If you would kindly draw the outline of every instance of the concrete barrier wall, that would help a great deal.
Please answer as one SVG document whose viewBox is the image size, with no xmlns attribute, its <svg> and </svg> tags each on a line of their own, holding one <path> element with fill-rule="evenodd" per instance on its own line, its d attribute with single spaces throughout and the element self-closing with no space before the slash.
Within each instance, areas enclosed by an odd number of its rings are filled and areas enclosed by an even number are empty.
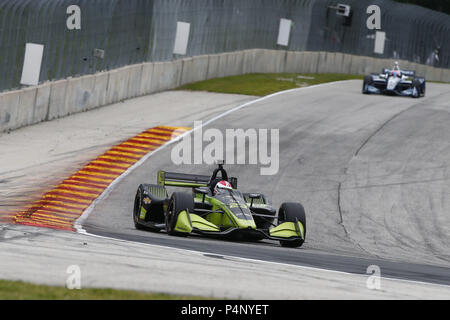
<svg viewBox="0 0 450 320">
<path fill-rule="evenodd" d="M 151 77 L 151 93 L 172 89 L 180 86 L 181 81 L 183 61 L 179 60 L 174 61 L 160 62 L 155 62 L 153 66 L 153 71 Z"/>
<path fill-rule="evenodd" d="M 342 73 L 358 74 L 379 73 L 383 68 L 392 66 L 393 61 L 389 59 L 378 59 L 341 53 L 325 52 L 299 52 L 279 50 L 252 49 L 242 51 L 192 57 L 173 61 L 136 64 L 105 72 L 74 78 L 45 83 L 41 85 L 18 90 L 0 93 L 0 133 L 43 121 L 50 120 L 114 103 L 131 98 L 176 88 L 187 83 L 228 76 L 252 73 Z M 439 69 L 406 61 L 399 61 L 401 68 L 415 70 L 418 76 L 423 76 L 428 80 L 450 82 L 450 69 Z"/>
<path fill-rule="evenodd" d="M 183 85 L 189 83 L 201 81 L 207 79 L 208 70 L 209 56 L 205 55 L 201 55 L 203 56 L 199 56 L 183 59 L 182 62 L 182 67 L 181 80 L 180 85 Z"/>
<path fill-rule="evenodd" d="M 106 104 L 110 104 L 118 102 L 123 100 L 127 98 L 128 90 L 128 84 L 131 71 L 135 66 L 129 66 L 110 71 L 108 82 L 108 87 L 106 97 Z"/>
<path fill-rule="evenodd" d="M 51 89 L 51 85 L 52 84 L 48 83 L 47 84 L 41 85 L 37 87 L 37 93 L 35 102 L 33 110 L 32 122 L 35 123 L 43 121 L 47 119 L 48 113 L 49 104 Z"/>
<path fill-rule="evenodd" d="M 221 54 L 216 54 L 212 55 L 208 55 L 208 68 L 206 76 L 206 79 L 211 79 L 219 77 L 219 72 L 220 58 Z"/>
<path fill-rule="evenodd" d="M 11 128 L 11 125 L 16 125 L 16 119 L 15 121 L 16 113 L 19 108 L 19 94 L 15 91 L 11 91 L 0 95 L 0 130 L 5 131 Z"/>
<path fill-rule="evenodd" d="M 154 65 L 153 63 L 143 63 L 142 67 L 141 78 L 140 86 L 140 90 L 139 94 L 140 96 L 145 95 L 152 93 L 152 77 Z"/>
<path fill-rule="evenodd" d="M 255 73 L 256 67 L 255 58 L 257 50 L 247 50 L 243 51 L 243 72 L 244 74 Z"/>
<path fill-rule="evenodd" d="M 93 94 L 95 86 L 95 75 L 86 76 L 75 78 L 69 78 L 67 84 L 65 102 L 65 109 L 68 114 L 72 114 L 89 110 L 89 106 L 92 104 Z"/>
<path fill-rule="evenodd" d="M 244 70 L 243 66 L 244 58 L 244 52 L 242 51 L 237 51 L 239 52 L 234 52 L 226 53 L 226 72 L 227 76 L 233 76 L 243 74 L 243 70 Z"/>
<path fill-rule="evenodd" d="M 136 64 L 138 65 L 130 66 L 131 67 L 125 71 L 129 73 L 128 85 L 127 94 L 125 95 L 125 99 L 128 98 L 132 98 L 136 97 L 140 95 L 141 84 L 142 78 L 143 64 Z"/>
<path fill-rule="evenodd" d="M 95 107 L 100 106 L 106 105 L 107 97 L 108 85 L 110 73 L 108 72 L 103 72 L 95 74 L 95 82 L 94 89 L 92 93 L 92 97 L 90 100 L 91 104 L 89 106 L 90 109 Z"/>
</svg>

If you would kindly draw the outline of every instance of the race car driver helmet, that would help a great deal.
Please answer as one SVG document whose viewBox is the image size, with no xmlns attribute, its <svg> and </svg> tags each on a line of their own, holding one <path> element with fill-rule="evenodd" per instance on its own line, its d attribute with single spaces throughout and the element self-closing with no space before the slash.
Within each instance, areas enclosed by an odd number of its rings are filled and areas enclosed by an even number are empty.
<svg viewBox="0 0 450 320">
<path fill-rule="evenodd" d="M 396 77 L 401 77 L 401 72 L 399 70 L 395 70 L 395 68 L 392 72 L 392 75 Z"/>
<path fill-rule="evenodd" d="M 397 77 L 401 77 L 401 74 L 398 62 L 395 62 L 395 63 L 394 67 L 392 71 L 392 75 Z"/>
<path fill-rule="evenodd" d="M 222 180 L 215 185 L 214 190 L 214 195 L 216 195 L 222 191 L 227 190 L 231 190 L 232 188 L 231 184 L 228 181 Z"/>
</svg>

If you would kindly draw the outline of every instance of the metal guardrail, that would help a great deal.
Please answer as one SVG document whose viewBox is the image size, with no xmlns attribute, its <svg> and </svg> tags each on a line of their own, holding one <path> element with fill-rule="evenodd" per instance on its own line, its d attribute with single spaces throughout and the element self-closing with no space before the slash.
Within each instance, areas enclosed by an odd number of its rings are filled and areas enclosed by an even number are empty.
<svg viewBox="0 0 450 320">
<path fill-rule="evenodd" d="M 376 57 L 401 59 L 424 64 L 428 63 L 441 68 L 450 68 L 450 16 L 412 5 L 407 5 L 385 0 L 163 0 L 0 0 L 0 91 L 19 87 L 26 43 L 31 42 L 45 45 L 40 77 L 41 82 L 88 74 L 146 61 L 166 61 L 181 58 L 173 53 L 177 20 L 191 23 L 187 56 L 235 51 L 254 48 L 275 49 L 298 51 L 320 51 L 339 52 Z M 372 4 L 380 6 L 382 14 L 382 30 L 386 32 L 386 51 L 381 55 L 373 53 L 373 31 L 366 28 L 366 7 Z M 285 18 L 293 21 L 288 47 L 276 45 L 280 18 Z M 81 9 L 81 30 L 70 30 L 66 27 L 67 9 L 71 5 L 78 5 Z M 328 8 L 340 2 L 351 5 L 353 13 L 351 24 L 344 27 L 341 17 Z M 103 59 L 93 54 L 96 48 L 104 51 Z M 439 61 L 432 53 L 440 46 Z"/>
</svg>

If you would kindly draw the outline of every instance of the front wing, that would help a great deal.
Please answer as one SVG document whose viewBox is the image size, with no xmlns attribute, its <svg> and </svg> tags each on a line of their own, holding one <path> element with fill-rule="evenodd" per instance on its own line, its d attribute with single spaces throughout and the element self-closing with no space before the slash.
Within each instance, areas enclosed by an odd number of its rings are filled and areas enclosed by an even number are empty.
<svg viewBox="0 0 450 320">
<path fill-rule="evenodd" d="M 199 215 L 184 210 L 179 213 L 176 225 L 175 226 L 175 231 L 186 234 L 198 234 L 213 237 L 234 238 L 243 239 L 254 239 L 258 240 L 263 239 L 267 239 L 281 241 L 287 241 L 304 240 L 305 236 L 304 227 L 300 221 L 282 223 L 277 226 L 270 229 L 255 229 L 229 228 L 225 230 L 222 230 L 217 226 L 199 216 Z"/>
<path fill-rule="evenodd" d="M 366 89 L 368 93 L 375 94 L 392 94 L 400 96 L 411 96 L 415 95 L 414 89 L 415 91 L 416 89 L 412 87 L 411 87 L 404 89 L 387 90 L 385 84 L 380 84 L 378 85 L 367 85 Z"/>
</svg>

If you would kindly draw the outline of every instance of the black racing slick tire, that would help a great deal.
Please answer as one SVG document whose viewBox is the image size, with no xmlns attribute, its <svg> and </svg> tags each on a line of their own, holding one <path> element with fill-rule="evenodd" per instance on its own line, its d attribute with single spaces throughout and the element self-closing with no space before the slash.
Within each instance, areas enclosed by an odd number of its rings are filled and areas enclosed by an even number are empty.
<svg viewBox="0 0 450 320">
<path fill-rule="evenodd" d="M 278 218 L 278 224 L 285 222 L 295 222 L 297 218 L 297 220 L 303 224 L 304 230 L 304 235 L 306 238 L 306 216 L 304 208 L 300 203 L 294 202 L 290 202 L 288 203 L 283 203 L 279 209 Z M 292 241 L 284 240 L 286 241 L 280 240 L 281 246 L 294 248 L 295 247 L 300 247 L 304 243 L 304 239 L 298 239 L 296 240 L 290 240 Z"/>
<path fill-rule="evenodd" d="M 138 188 L 135 197 L 133 209 L 133 219 L 134 225 L 137 230 L 142 230 L 154 232 L 158 232 L 161 230 L 160 229 L 147 226 L 140 223 L 141 219 L 140 218 L 140 213 L 142 209 L 143 205 L 143 202 L 145 189 L 147 189 L 147 193 L 148 191 L 148 185 L 141 184 Z"/>
<path fill-rule="evenodd" d="M 175 228 L 179 213 L 184 210 L 188 210 L 190 212 L 194 212 L 194 199 L 192 194 L 185 193 L 179 192 L 174 192 L 171 197 L 169 203 L 165 216 L 166 232 L 170 235 L 187 236 L 187 233 L 182 233 L 175 231 Z"/>
<path fill-rule="evenodd" d="M 422 92 L 421 84 L 419 80 L 414 79 L 412 83 L 412 86 L 415 90 L 416 88 L 416 94 L 413 94 L 412 96 L 413 98 L 417 98 L 421 97 L 423 93 Z"/>
<path fill-rule="evenodd" d="M 143 196 L 142 193 L 142 189 L 143 188 L 139 187 L 136 194 L 134 203 L 133 212 L 133 218 L 134 224 L 136 229 L 141 230 L 146 230 L 146 228 L 142 225 L 139 222 L 139 214 L 141 210 L 142 206 L 142 200 Z"/>
<path fill-rule="evenodd" d="M 367 86 L 371 84 L 372 82 L 372 77 L 368 75 L 367 74 L 364 78 L 363 82 L 362 91 L 363 94 L 369 94 L 369 92 L 367 88 Z"/>
</svg>

